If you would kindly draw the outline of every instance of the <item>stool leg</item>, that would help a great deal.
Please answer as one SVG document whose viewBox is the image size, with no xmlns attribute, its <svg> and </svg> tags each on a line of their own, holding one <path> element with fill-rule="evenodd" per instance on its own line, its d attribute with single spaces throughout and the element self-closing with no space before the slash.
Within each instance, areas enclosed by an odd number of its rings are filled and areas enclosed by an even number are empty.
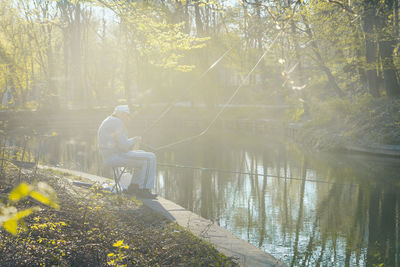
<svg viewBox="0 0 400 267">
<path fill-rule="evenodd" d="M 115 189 L 118 194 L 119 192 L 119 182 L 120 176 L 119 172 L 118 167 L 113 167 L 114 183 L 115 181 L 114 187 L 113 185 L 112 192 Z"/>
<path fill-rule="evenodd" d="M 113 188 L 114 189 L 115 187 L 115 189 L 118 194 L 122 192 L 122 189 L 120 184 L 120 180 L 122 176 L 126 171 L 126 167 L 124 167 L 120 173 L 118 167 L 114 167 L 113 170 L 114 174 L 114 178 L 115 184 Z"/>
<path fill-rule="evenodd" d="M 118 189 L 117 190 L 120 194 L 122 191 L 121 184 L 120 186 L 120 181 L 122 176 L 125 172 L 126 167 L 124 167 L 121 172 L 120 172 L 118 177 L 118 181 L 116 181 L 116 185 Z"/>
</svg>

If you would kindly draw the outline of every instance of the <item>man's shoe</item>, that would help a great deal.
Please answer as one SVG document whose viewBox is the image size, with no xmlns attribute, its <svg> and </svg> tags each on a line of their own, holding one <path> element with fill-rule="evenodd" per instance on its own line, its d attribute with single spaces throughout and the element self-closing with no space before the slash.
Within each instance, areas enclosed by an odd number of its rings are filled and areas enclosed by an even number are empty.
<svg viewBox="0 0 400 267">
<path fill-rule="evenodd" d="M 155 199 L 157 196 L 157 194 L 152 194 L 149 189 L 141 189 L 140 191 L 139 189 L 136 195 L 138 198 L 149 199 Z"/>
</svg>

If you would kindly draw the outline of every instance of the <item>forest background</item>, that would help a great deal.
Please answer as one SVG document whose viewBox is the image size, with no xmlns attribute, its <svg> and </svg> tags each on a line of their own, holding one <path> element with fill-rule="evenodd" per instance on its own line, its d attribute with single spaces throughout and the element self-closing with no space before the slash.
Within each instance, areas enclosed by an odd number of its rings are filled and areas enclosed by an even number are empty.
<svg viewBox="0 0 400 267">
<path fill-rule="evenodd" d="M 184 102 L 191 106 L 202 105 L 213 107 L 226 103 L 236 89 L 241 86 L 239 95 L 232 100 L 232 104 L 261 105 L 286 105 L 290 107 L 285 115 L 286 122 L 305 122 L 309 130 L 306 135 L 321 136 L 322 132 L 371 143 L 400 144 L 400 89 L 398 73 L 400 62 L 398 0 L 369 1 L 313 0 L 308 1 L 210 0 L 164 1 L 124 1 L 96 0 L 90 1 L 40 0 L 0 1 L 0 88 L 2 92 L 2 107 L 9 109 L 52 110 L 84 108 L 111 107 L 125 99 L 130 104 L 146 105 L 164 103 Z"/>
</svg>

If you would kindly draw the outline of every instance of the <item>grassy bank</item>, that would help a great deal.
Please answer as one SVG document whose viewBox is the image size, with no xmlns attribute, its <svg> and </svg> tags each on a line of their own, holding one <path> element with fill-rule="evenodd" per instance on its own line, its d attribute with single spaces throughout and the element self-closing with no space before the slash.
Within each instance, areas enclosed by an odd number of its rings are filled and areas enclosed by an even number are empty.
<svg viewBox="0 0 400 267">
<path fill-rule="evenodd" d="M 331 150 L 343 147 L 348 144 L 364 146 L 373 145 L 400 145 L 400 100 L 383 97 L 377 99 L 367 96 L 363 96 L 350 99 L 339 99 L 337 98 L 314 104 L 310 107 L 310 116 L 304 116 L 304 120 L 299 121 L 302 125 L 296 136 L 297 140 L 306 145 L 315 148 L 325 150 Z"/>
<path fill-rule="evenodd" d="M 224 256 L 209 244 L 195 237 L 185 230 L 144 206 L 141 202 L 133 197 L 119 196 L 106 192 L 94 187 L 89 189 L 73 186 L 70 181 L 78 178 L 56 172 L 44 171 L 39 171 L 34 175 L 32 171 L 24 170 L 20 179 L 32 184 L 43 180 L 56 190 L 60 210 L 55 210 L 39 203 L 30 197 L 18 202 L 15 206 L 20 210 L 39 205 L 41 209 L 24 219 L 24 223 L 19 226 L 17 235 L 13 235 L 0 227 L 0 261 L 2 266 L 50 266 L 54 265 L 67 266 L 236 266 L 235 262 L 231 259 Z M 7 200 L 8 193 L 17 183 L 19 169 L 9 164 L 0 180 L 0 194 L 4 204 Z"/>
</svg>

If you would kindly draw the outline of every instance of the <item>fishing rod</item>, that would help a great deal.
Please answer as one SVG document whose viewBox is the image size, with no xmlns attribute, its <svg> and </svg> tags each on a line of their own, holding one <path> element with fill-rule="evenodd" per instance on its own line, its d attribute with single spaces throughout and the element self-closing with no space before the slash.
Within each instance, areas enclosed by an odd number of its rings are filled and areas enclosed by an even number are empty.
<svg viewBox="0 0 400 267">
<path fill-rule="evenodd" d="M 187 142 L 202 136 L 211 128 L 233 99 L 237 94 L 239 90 L 244 84 L 244 82 L 248 79 L 251 74 L 256 68 L 261 61 L 277 40 L 279 36 L 284 36 L 286 27 L 293 18 L 285 21 L 281 28 L 279 27 L 280 30 L 269 46 L 264 52 L 253 68 L 251 70 L 246 76 L 245 78 L 228 100 L 222 107 L 221 109 L 211 121 L 207 127 L 201 132 L 198 134 L 184 138 L 180 140 L 158 147 L 154 147 L 148 144 L 142 143 L 144 147 L 146 147 L 151 150 L 156 151 L 163 149 L 182 143 Z M 173 101 L 166 109 L 156 121 L 147 129 L 146 129 L 145 133 L 163 118 L 175 104 Z M 218 64 L 221 59 L 230 51 L 231 51 L 232 47 L 226 51 L 215 63 L 210 66 L 201 78 L 205 76 L 206 73 Z M 275 17 L 274 19 L 276 25 L 278 25 L 278 22 Z M 290 72 L 296 68 L 297 64 L 289 71 Z M 254 27 L 255 25 L 251 26 Z"/>
<path fill-rule="evenodd" d="M 215 62 L 211 64 L 209 68 L 205 71 L 196 79 L 192 82 L 186 90 L 186 92 L 189 92 L 194 86 L 198 82 L 203 78 L 221 61 L 234 47 L 232 46 L 224 52 L 222 56 L 218 58 Z M 179 99 L 183 98 L 186 94 L 178 97 L 169 104 L 161 114 L 159 117 L 157 117 L 155 121 L 143 131 L 143 135 L 145 134 L 151 129 L 169 112 Z M 250 30 L 256 26 L 254 25 L 252 26 L 251 26 L 249 30 Z M 148 146 L 149 148 L 152 146 Z"/>
<path fill-rule="evenodd" d="M 212 70 L 225 56 L 234 48 L 232 47 L 231 47 L 223 53 L 223 55 L 216 60 L 213 64 L 211 64 L 209 68 L 204 72 L 195 80 L 192 82 L 186 91 L 188 92 L 193 88 L 195 84 L 203 78 L 204 78 L 206 74 Z M 148 127 L 144 130 L 143 134 L 145 134 L 150 130 L 167 114 L 172 108 L 178 100 L 182 98 L 182 96 L 180 96 L 170 103 L 157 119 Z"/>
<path fill-rule="evenodd" d="M 360 184 L 344 183 L 339 183 L 314 179 L 308 179 L 296 177 L 267 174 L 263 174 L 248 172 L 236 171 L 213 168 L 194 166 L 183 165 L 166 163 L 157 163 L 158 166 L 176 168 L 191 169 L 205 171 L 211 171 L 227 173 L 245 175 L 250 175 L 275 178 L 289 180 L 295 180 L 309 182 L 317 183 L 321 183 L 331 185 L 352 186 L 357 186 Z"/>
<path fill-rule="evenodd" d="M 153 147 L 147 144 L 142 144 L 145 146 L 149 148 L 154 151 L 157 151 L 163 149 L 182 143 L 190 141 L 199 137 L 203 135 L 208 132 L 208 131 L 214 124 L 220 116 L 225 110 L 226 108 L 232 101 L 247 80 L 254 71 L 265 56 L 267 53 L 275 43 L 278 38 L 278 37 L 282 35 L 283 31 L 280 31 L 273 40 L 269 47 L 267 48 L 259 59 L 253 67 L 248 73 L 245 77 L 242 82 L 236 89 L 225 104 L 224 104 L 220 110 L 203 131 L 202 131 L 198 134 L 184 138 L 168 144 L 157 147 Z"/>
</svg>

